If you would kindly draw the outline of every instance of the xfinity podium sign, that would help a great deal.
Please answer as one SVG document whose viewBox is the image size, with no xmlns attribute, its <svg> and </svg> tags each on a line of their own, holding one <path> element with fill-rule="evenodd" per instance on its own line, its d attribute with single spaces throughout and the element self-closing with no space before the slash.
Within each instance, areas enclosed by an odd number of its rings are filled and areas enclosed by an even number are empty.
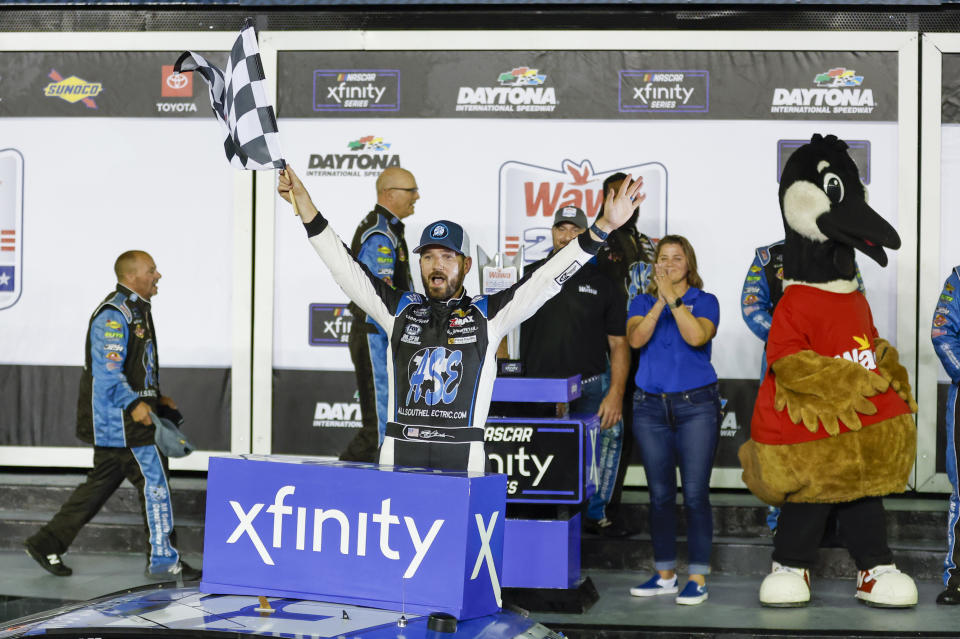
<svg viewBox="0 0 960 639">
<path fill-rule="evenodd" d="M 416 612 L 444 611 L 463 619 L 495 612 L 500 604 L 500 574 L 506 482 L 504 475 L 483 475 L 271 456 L 213 457 L 209 466 L 202 591 L 211 593 L 269 595 L 338 602 Z"/>
</svg>

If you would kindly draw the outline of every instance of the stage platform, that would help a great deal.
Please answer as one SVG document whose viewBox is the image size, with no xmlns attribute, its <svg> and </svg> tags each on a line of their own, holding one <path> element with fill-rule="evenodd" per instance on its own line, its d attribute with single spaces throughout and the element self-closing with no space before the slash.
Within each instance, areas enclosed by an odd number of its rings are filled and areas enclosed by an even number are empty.
<svg viewBox="0 0 960 639">
<path fill-rule="evenodd" d="M 851 579 L 814 579 L 814 601 L 804 609 L 764 609 L 756 602 L 759 578 L 717 574 L 710 579 L 710 599 L 699 606 L 677 606 L 670 596 L 643 599 L 629 596 L 629 587 L 648 577 L 646 573 L 594 569 L 585 571 L 597 585 L 601 599 L 585 614 L 531 613 L 531 617 L 571 638 L 668 637 L 672 638 L 809 636 L 816 637 L 960 637 L 960 609 L 935 605 L 934 600 L 941 587 L 936 580 L 919 581 L 920 603 L 916 608 L 904 610 L 873 609 L 859 603 L 853 597 L 855 582 Z M 153 582 L 142 576 L 144 557 L 138 554 L 70 553 L 64 559 L 75 571 L 68 579 L 48 575 L 21 551 L 0 550 L 0 618 L 7 620 L 74 601 L 81 601 Z M 200 566 L 201 557 L 188 555 L 187 561 Z"/>
</svg>

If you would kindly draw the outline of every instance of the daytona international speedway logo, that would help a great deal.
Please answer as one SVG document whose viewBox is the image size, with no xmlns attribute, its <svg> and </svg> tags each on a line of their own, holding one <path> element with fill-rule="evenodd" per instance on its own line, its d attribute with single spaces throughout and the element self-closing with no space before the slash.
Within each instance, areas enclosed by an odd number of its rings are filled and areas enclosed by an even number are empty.
<svg viewBox="0 0 960 639">
<path fill-rule="evenodd" d="M 652 238 L 658 238 L 667 232 L 667 171 L 663 164 L 656 162 L 606 169 L 597 172 L 588 158 L 577 163 L 566 158 L 556 168 L 509 161 L 500 166 L 499 205 L 500 250 L 512 257 L 522 248 L 524 252 L 524 263 L 530 263 L 545 257 L 552 248 L 551 228 L 554 214 L 562 206 L 575 206 L 584 210 L 590 222 L 596 218 L 604 199 L 602 184 L 607 176 L 617 172 L 643 177 L 646 196 L 638 222 L 638 230 Z"/>
<path fill-rule="evenodd" d="M 814 87 L 802 88 L 775 88 L 771 105 L 771 113 L 805 115 L 834 115 L 838 114 L 871 115 L 876 106 L 872 89 L 862 87 L 865 79 L 863 75 L 857 75 L 854 70 L 838 67 L 815 74 L 813 78 Z"/>
<path fill-rule="evenodd" d="M 547 75 L 534 68 L 522 66 L 497 74 L 497 86 L 459 86 L 455 111 L 462 112 L 495 112 L 506 113 L 523 112 L 527 113 L 536 112 L 553 113 L 558 103 L 555 88 L 544 86 L 547 80 Z"/>
</svg>

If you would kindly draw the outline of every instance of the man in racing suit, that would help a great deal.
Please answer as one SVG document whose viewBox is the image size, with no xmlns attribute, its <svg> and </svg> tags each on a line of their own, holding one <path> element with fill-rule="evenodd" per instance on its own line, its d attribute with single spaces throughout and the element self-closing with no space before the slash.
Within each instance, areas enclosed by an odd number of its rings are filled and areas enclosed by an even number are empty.
<svg viewBox="0 0 960 639">
<path fill-rule="evenodd" d="M 83 484 L 79 485 L 53 518 L 25 542 L 26 552 L 45 569 L 58 576 L 68 576 L 73 572 L 60 559 L 83 526 L 92 519 L 126 477 L 137 490 L 146 534 L 147 557 L 146 576 L 157 579 L 169 579 L 181 573 L 186 580 L 199 579 L 200 572 L 182 561 L 175 547 L 172 505 L 164 460 L 154 443 L 155 433 L 151 411 L 180 424 L 183 420 L 173 400 L 160 394 L 156 340 L 150 301 L 157 292 L 157 283 L 161 277 L 151 256 L 143 251 L 128 251 L 118 257 L 114 268 L 118 281 L 116 288 L 97 307 L 89 321 L 78 401 L 77 437 L 94 446 L 94 465 Z"/>
<path fill-rule="evenodd" d="M 619 191 L 607 193 L 607 216 L 557 253 L 532 275 L 494 295 L 470 298 L 461 285 L 472 263 L 466 233 L 455 223 L 441 220 L 427 226 L 415 251 L 420 254 L 420 266 L 426 295 L 393 289 L 358 263 L 318 212 L 299 179 L 289 167 L 279 178 L 278 193 L 293 204 L 302 219 L 311 243 L 343 291 L 384 329 L 389 339 L 388 385 L 388 414 L 392 416 L 380 453 L 380 463 L 484 471 L 486 460 L 482 439 L 496 372 L 496 349 L 507 332 L 529 317 L 596 253 L 610 231 L 622 225 L 645 196 L 639 193 L 643 181 L 624 182 Z"/>
<path fill-rule="evenodd" d="M 414 214 L 414 204 L 419 198 L 419 191 L 413 174 L 399 167 L 389 167 L 376 180 L 377 203 L 374 209 L 364 217 L 354 234 L 351 246 L 351 253 L 376 276 L 399 290 L 412 290 L 412 281 L 402 219 Z M 348 343 L 357 381 L 362 426 L 338 458 L 345 461 L 376 461 L 378 448 L 384 437 L 387 419 L 387 380 L 386 363 L 387 337 L 382 328 L 367 316 L 359 306 L 351 301 L 349 308 L 353 317 Z"/>
<path fill-rule="evenodd" d="M 749 268 L 743 284 L 741 298 L 741 311 L 743 319 L 749 329 L 766 345 L 774 310 L 783 293 L 783 251 L 784 239 L 774 243 L 756 248 L 755 256 Z M 857 269 L 856 276 L 860 292 L 865 292 L 859 269 Z M 761 379 L 766 373 L 766 359 L 764 350 L 762 361 Z"/>
<path fill-rule="evenodd" d="M 960 267 L 955 267 L 944 284 L 932 321 L 931 336 L 934 348 L 951 381 L 945 409 L 946 447 L 946 471 L 953 490 L 950 495 L 948 514 L 947 553 L 945 558 L 943 580 L 945 588 L 937 597 L 937 604 L 960 605 L 960 548 L 957 543 L 960 532 L 960 496 L 958 484 L 958 436 L 957 429 L 958 389 L 960 385 Z"/>
</svg>

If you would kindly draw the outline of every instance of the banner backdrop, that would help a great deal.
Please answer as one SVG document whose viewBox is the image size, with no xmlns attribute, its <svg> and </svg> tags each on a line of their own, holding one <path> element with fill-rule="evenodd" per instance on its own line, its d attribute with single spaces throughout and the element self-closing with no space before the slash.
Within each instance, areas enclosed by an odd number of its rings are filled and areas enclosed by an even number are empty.
<svg viewBox="0 0 960 639">
<path fill-rule="evenodd" d="M 654 238 L 677 232 L 693 242 L 706 290 L 719 296 L 721 317 L 712 360 L 721 379 L 724 413 L 718 467 L 737 468 L 736 449 L 746 437 L 759 377 L 762 347 L 741 319 L 741 290 L 756 248 L 784 237 L 777 195 L 780 168 L 791 150 L 817 132 L 857 142 L 855 153 L 876 210 L 896 227 L 898 198 L 897 54 L 892 52 L 736 51 L 392 51 L 278 52 L 278 111 L 285 152 L 333 228 L 348 243 L 359 220 L 375 203 L 374 179 L 387 166 L 401 166 L 415 173 L 421 196 L 415 215 L 405 220 L 407 240 L 415 244 L 426 224 L 442 217 L 463 224 L 476 247 L 511 254 L 522 245 L 530 262 L 547 252 L 553 212 L 562 205 L 580 205 L 593 220 L 600 205 L 602 178 L 618 170 L 644 176 L 647 195 L 640 214 L 639 230 Z M 346 347 L 317 333 L 317 316 L 335 322 L 335 307 L 347 301 L 305 239 L 303 229 L 286 203 L 278 200 L 275 247 L 273 442 L 300 441 L 299 453 L 336 455 L 346 429 L 313 418 L 325 406 L 348 402 L 356 387 Z M 897 264 L 895 255 L 886 269 L 861 256 L 859 263 L 878 329 L 884 337 L 897 341 Z M 467 291 L 476 294 L 474 275 L 466 277 Z M 414 280 L 422 290 L 415 260 Z"/>
<path fill-rule="evenodd" d="M 161 391 L 177 400 L 186 418 L 185 431 L 202 450 L 230 450 L 231 294 L 233 247 L 233 175 L 223 157 L 221 133 L 211 122 L 207 92 L 189 76 L 170 75 L 179 51 L 4 52 L 0 59 L 0 353 L 0 446 L 79 446 L 74 434 L 78 381 L 84 358 L 84 343 L 89 315 L 117 282 L 112 269 L 115 258 L 126 249 L 142 249 L 153 255 L 162 277 L 152 306 L 158 337 Z M 226 53 L 204 53 L 223 65 Z"/>
</svg>

